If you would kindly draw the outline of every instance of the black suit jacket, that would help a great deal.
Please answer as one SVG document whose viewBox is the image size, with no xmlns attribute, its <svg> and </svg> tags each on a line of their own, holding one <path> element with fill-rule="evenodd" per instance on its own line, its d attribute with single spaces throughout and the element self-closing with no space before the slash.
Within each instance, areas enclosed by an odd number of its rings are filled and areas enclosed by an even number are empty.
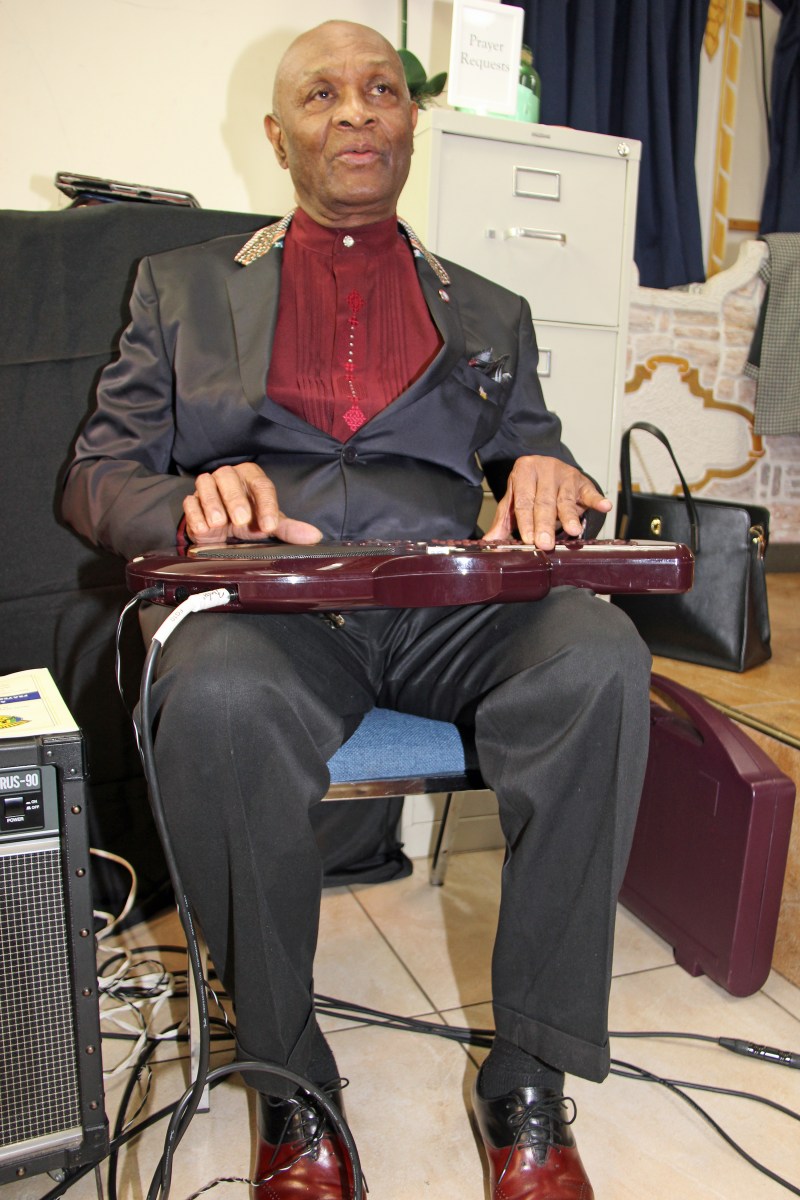
<svg viewBox="0 0 800 1200">
<path fill-rule="evenodd" d="M 126 556 L 174 544 L 183 498 L 194 490 L 194 476 L 227 463 L 257 461 L 275 483 L 283 512 L 318 525 L 327 538 L 461 538 L 473 534 L 481 502 L 483 472 L 499 491 L 515 457 L 536 452 L 575 462 L 561 440 L 560 421 L 546 409 L 536 371 L 537 351 L 529 306 L 524 299 L 456 265 L 437 262 L 416 244 L 416 263 L 421 289 L 444 342 L 438 355 L 419 379 L 343 444 L 272 401 L 266 394 L 266 379 L 277 317 L 281 266 L 281 241 L 245 266 L 235 260 L 243 240 L 239 234 L 143 259 L 131 299 L 131 322 L 121 340 L 119 358 L 105 370 L 99 386 L 97 408 L 79 438 L 64 492 L 63 515 L 82 535 Z M 504 359 L 504 379 L 496 380 L 473 361 L 488 349 L 493 359 Z"/>
</svg>

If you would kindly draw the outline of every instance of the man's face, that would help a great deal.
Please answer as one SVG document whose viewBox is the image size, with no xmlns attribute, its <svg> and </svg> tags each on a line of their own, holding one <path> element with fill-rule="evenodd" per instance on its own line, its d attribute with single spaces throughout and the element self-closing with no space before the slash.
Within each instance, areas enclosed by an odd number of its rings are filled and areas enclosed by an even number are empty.
<svg viewBox="0 0 800 1200">
<path fill-rule="evenodd" d="M 376 222 L 392 215 L 408 174 L 417 109 L 409 98 L 401 62 L 389 44 L 379 34 L 362 26 L 333 21 L 299 38 L 285 55 L 276 80 L 275 113 L 265 118 L 265 127 L 279 162 L 290 171 L 300 206 L 320 224 L 343 227 Z"/>
</svg>

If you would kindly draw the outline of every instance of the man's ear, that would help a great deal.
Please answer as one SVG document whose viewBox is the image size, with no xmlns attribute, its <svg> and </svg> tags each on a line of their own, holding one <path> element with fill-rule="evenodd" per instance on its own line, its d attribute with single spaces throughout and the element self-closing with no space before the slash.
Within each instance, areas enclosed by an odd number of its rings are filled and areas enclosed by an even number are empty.
<svg viewBox="0 0 800 1200">
<path fill-rule="evenodd" d="M 264 125 L 266 134 L 272 146 L 279 164 L 284 169 L 288 169 L 288 159 L 285 150 L 282 129 L 276 117 L 272 114 L 267 114 L 264 119 Z"/>
</svg>

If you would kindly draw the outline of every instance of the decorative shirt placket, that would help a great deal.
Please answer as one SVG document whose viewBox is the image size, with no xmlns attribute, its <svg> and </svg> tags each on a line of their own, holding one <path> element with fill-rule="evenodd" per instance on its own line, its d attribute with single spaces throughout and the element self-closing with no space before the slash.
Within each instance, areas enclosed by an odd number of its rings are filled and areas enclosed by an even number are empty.
<svg viewBox="0 0 800 1200">
<path fill-rule="evenodd" d="M 344 235 L 341 243 L 343 250 L 335 256 L 335 272 L 339 296 L 347 288 L 345 305 L 337 298 L 337 322 L 342 320 L 342 315 L 346 311 L 346 338 L 337 337 L 336 361 L 335 367 L 351 405 L 343 412 L 337 413 L 345 423 L 352 435 L 368 420 L 362 408 L 356 382 L 357 370 L 363 365 L 364 343 L 362 323 L 359 316 L 365 305 L 365 299 L 357 286 L 347 287 L 363 268 L 363 254 L 348 262 L 347 253 L 355 247 L 355 239 L 350 235 Z"/>
</svg>

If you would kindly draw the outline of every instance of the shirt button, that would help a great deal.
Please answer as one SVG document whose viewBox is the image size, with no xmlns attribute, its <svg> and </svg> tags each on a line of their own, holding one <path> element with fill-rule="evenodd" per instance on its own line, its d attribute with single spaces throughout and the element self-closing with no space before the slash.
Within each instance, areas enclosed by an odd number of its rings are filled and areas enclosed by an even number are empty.
<svg viewBox="0 0 800 1200">
<path fill-rule="evenodd" d="M 348 234 L 343 236 L 342 243 L 345 248 L 351 248 L 355 244 L 355 240 L 352 236 Z"/>
<path fill-rule="evenodd" d="M 343 459 L 346 464 L 351 464 L 357 461 L 357 451 L 353 446 L 348 446 L 343 449 L 342 455 Z"/>
</svg>

